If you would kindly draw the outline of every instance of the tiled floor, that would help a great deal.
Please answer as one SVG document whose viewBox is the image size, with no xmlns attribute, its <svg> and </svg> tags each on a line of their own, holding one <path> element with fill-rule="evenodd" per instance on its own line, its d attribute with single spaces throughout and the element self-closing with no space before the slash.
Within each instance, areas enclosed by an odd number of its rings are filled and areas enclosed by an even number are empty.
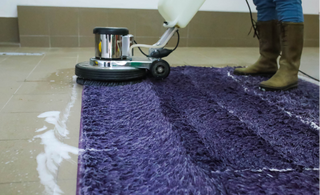
<svg viewBox="0 0 320 195">
<path fill-rule="evenodd" d="M 77 158 L 80 121 L 82 87 L 74 83 L 74 67 L 77 62 L 86 61 L 95 54 L 93 48 L 0 48 L 0 52 L 44 52 L 42 56 L 6 56 L 0 55 L 0 76 L 1 80 L 0 91 L 0 163 L 1 167 L 0 188 L 1 194 L 42 194 L 46 193 L 51 194 L 75 194 L 76 190 Z M 242 66 L 254 63 L 258 55 L 258 48 L 180 48 L 166 59 L 173 66 L 183 65 L 223 67 L 228 66 Z M 305 48 L 300 69 L 315 77 L 319 78 L 319 48 Z"/>
</svg>

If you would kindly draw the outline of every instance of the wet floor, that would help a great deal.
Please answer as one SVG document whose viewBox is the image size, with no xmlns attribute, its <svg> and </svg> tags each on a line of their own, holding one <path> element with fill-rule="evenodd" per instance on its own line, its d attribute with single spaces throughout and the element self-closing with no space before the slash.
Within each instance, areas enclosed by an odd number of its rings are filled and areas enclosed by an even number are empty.
<svg viewBox="0 0 320 195">
<path fill-rule="evenodd" d="M 14 56 L 0 55 L 0 76 L 1 80 L 0 89 L 0 163 L 1 167 L 0 188 L 1 194 L 69 194 L 76 194 L 77 159 L 81 109 L 81 102 L 82 86 L 75 84 L 74 67 L 76 63 L 86 61 L 94 55 L 94 48 L 10 48 L 2 47 L 0 52 L 43 53 L 43 55 L 22 56 L 24 55 Z M 244 66 L 254 63 L 258 55 L 258 48 L 180 48 L 166 59 L 172 66 L 186 65 L 223 67 L 228 66 Z M 305 48 L 303 53 L 301 70 L 319 79 L 319 48 Z"/>
</svg>

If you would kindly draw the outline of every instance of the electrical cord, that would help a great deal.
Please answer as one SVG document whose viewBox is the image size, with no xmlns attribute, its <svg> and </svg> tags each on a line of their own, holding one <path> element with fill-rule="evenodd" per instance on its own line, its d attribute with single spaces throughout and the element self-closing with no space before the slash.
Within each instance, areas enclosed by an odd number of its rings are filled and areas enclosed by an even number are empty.
<svg viewBox="0 0 320 195">
<path fill-rule="evenodd" d="M 251 33 L 253 27 L 254 31 L 254 38 L 255 36 L 259 39 L 260 39 L 257 28 L 256 23 L 256 22 L 253 18 L 253 17 L 250 5 L 249 6 L 248 0 L 246 0 L 247 5 L 249 9 L 250 15 L 250 16 L 252 27 L 249 32 L 248 35 Z"/>
<path fill-rule="evenodd" d="M 177 43 L 175 47 L 172 51 L 172 52 L 176 50 L 179 45 L 180 41 L 180 35 L 178 29 L 176 32 L 178 36 L 178 38 Z"/>
<path fill-rule="evenodd" d="M 299 71 L 299 72 L 312 79 L 319 82 L 319 79 L 315 78 L 300 70 Z"/>
<path fill-rule="evenodd" d="M 138 48 L 143 55 L 147 57 L 150 57 L 148 55 L 144 53 L 140 47 L 138 47 Z M 134 43 L 137 44 L 139 44 L 135 41 L 134 39 Z"/>
<path fill-rule="evenodd" d="M 177 43 L 175 47 L 171 52 L 175 51 L 179 45 L 180 41 L 180 36 L 179 31 L 176 31 L 176 32 L 178 36 L 178 38 Z M 143 52 L 141 48 L 139 46 L 138 48 L 143 55 L 147 57 L 151 57 L 150 56 Z M 139 44 L 135 41 L 134 39 L 134 43 L 137 44 Z"/>
<path fill-rule="evenodd" d="M 247 5 L 249 9 L 251 20 L 252 28 L 251 28 L 249 33 L 248 36 L 251 32 L 253 27 L 254 31 L 254 37 L 256 36 L 259 40 L 260 38 L 258 34 L 258 31 L 256 26 L 256 22 L 253 18 L 253 17 L 250 5 L 249 6 L 248 0 L 246 0 Z M 319 79 L 315 78 L 304 72 L 300 70 L 299 71 L 299 72 L 312 79 L 319 82 Z"/>
</svg>

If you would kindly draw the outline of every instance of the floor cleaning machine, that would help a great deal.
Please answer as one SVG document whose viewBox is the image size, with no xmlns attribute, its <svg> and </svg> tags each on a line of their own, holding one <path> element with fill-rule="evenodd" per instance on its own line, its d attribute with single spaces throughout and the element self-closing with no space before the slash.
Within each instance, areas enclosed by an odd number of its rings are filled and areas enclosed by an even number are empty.
<svg viewBox="0 0 320 195">
<path fill-rule="evenodd" d="M 78 77 L 76 82 L 83 85 L 85 80 L 110 81 L 110 82 L 127 81 L 142 78 L 149 72 L 155 79 L 165 79 L 170 73 L 170 66 L 163 58 L 171 54 L 176 48 L 172 50 L 164 48 L 175 33 L 179 34 L 178 32 L 179 28 L 185 28 L 200 8 L 205 1 L 206 0 L 160 0 L 158 4 L 158 10 L 166 22 L 162 25 L 167 28 L 167 29 L 158 42 L 153 45 L 137 44 L 134 40 L 134 36 L 130 34 L 128 28 L 100 27 L 94 28 L 93 32 L 95 35 L 95 57 L 91 58 L 88 62 L 82 62 L 77 64 L 75 68 L 75 72 Z M 134 48 L 138 48 L 146 57 L 138 57 L 134 56 Z M 142 48 L 147 48 L 150 50 L 148 54 L 143 53 Z M 179 36 L 178 40 L 177 47 L 179 43 Z"/>
</svg>

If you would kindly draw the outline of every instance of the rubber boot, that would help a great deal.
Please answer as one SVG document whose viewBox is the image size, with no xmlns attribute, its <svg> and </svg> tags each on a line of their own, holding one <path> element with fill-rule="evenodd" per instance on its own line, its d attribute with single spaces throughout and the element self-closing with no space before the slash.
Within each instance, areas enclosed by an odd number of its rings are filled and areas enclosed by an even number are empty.
<svg viewBox="0 0 320 195">
<path fill-rule="evenodd" d="M 260 88 L 267 90 L 287 90 L 298 86 L 298 75 L 300 64 L 303 47 L 304 37 L 304 23 L 280 22 L 281 38 L 281 47 L 282 53 L 279 64 L 280 64 L 280 67 L 276 74 L 267 81 L 260 83 Z"/>
<path fill-rule="evenodd" d="M 271 74 L 275 74 L 278 69 L 277 60 L 280 54 L 281 49 L 280 44 L 280 36 L 278 24 L 278 20 L 274 20 L 270 21 L 263 22 L 259 21 L 257 23 L 257 27 L 259 38 L 259 44 L 260 56 L 257 62 L 250 66 L 246 68 L 237 68 L 234 70 L 234 74 L 239 75 L 252 75 Z"/>
</svg>

